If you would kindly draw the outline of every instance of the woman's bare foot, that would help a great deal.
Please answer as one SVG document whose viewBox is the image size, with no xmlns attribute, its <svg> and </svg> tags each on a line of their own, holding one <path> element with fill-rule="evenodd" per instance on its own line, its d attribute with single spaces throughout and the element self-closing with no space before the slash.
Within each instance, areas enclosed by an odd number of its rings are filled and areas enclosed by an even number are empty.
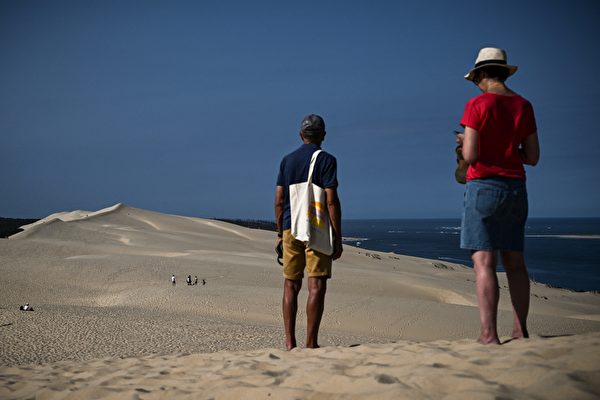
<svg viewBox="0 0 600 400">
<path fill-rule="evenodd" d="M 485 340 L 481 338 L 478 338 L 477 342 L 484 345 L 499 345 L 501 344 L 499 340 L 498 339 L 494 340 L 494 339 L 489 340 Z"/>
</svg>

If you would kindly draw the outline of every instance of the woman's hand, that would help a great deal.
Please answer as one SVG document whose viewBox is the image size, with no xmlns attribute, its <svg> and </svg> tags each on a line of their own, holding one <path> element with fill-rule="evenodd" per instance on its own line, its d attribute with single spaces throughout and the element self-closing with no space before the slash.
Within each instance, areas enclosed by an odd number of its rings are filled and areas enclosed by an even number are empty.
<svg viewBox="0 0 600 400">
<path fill-rule="evenodd" d="M 464 133 L 455 131 L 456 133 L 456 139 L 455 137 L 456 143 L 460 146 L 462 146 L 465 136 Z"/>
</svg>

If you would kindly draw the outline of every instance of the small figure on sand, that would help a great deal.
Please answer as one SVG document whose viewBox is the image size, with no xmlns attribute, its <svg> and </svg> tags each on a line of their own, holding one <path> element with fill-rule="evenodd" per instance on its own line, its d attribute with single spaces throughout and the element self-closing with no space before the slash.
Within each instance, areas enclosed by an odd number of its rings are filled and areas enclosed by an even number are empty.
<svg viewBox="0 0 600 400">
<path fill-rule="evenodd" d="M 312 114 L 302 119 L 299 136 L 303 144 L 296 150 L 284 157 L 281 163 L 277 180 L 275 204 L 275 215 L 278 231 L 277 246 L 283 245 L 283 274 L 284 278 L 283 315 L 287 351 L 297 347 L 295 332 L 296 318 L 298 306 L 298 297 L 306 268 L 308 277 L 307 326 L 306 348 L 318 348 L 318 332 L 324 309 L 327 281 L 331 276 L 332 262 L 340 257 L 342 253 L 341 208 L 337 192 L 337 162 L 335 157 L 325 152 L 314 154 L 319 151 L 326 134 L 324 121 L 320 116 Z M 328 218 L 333 231 L 333 252 L 329 255 L 308 248 L 303 241 L 297 240 L 291 233 L 292 224 L 290 198 L 290 186 L 307 181 L 310 169 L 312 173 L 312 182 L 325 190 L 328 205 L 323 209 L 323 218 Z M 315 154 L 314 169 L 311 161 Z"/>
<path fill-rule="evenodd" d="M 172 286 L 175 286 L 176 284 L 176 278 L 174 274 L 171 277 Z"/>
<path fill-rule="evenodd" d="M 188 275 L 186 279 L 186 281 L 188 285 L 192 285 L 192 280 L 191 275 Z"/>
<path fill-rule="evenodd" d="M 198 278 L 196 275 L 194 278 L 194 285 L 197 285 L 198 283 Z"/>
<path fill-rule="evenodd" d="M 206 280 L 204 279 L 202 279 L 202 285 L 205 285 L 206 284 Z"/>
<path fill-rule="evenodd" d="M 21 311 L 34 311 L 33 307 L 28 303 L 24 304 L 26 305 L 21 305 L 20 308 Z"/>
</svg>

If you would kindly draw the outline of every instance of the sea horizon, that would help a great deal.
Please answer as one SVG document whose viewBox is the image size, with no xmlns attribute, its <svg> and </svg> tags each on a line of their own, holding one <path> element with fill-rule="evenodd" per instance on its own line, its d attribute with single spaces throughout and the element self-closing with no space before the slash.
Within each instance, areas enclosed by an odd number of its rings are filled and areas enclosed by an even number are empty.
<svg viewBox="0 0 600 400">
<path fill-rule="evenodd" d="M 532 217 L 527 220 L 525 231 L 525 257 L 530 278 L 534 281 L 557 287 L 578 291 L 600 291 L 600 218 L 572 217 L 556 217 L 548 218 Z M 411 218 L 409 219 L 346 219 L 343 224 L 344 243 L 370 250 L 387 252 L 461 264 L 472 267 L 469 251 L 460 248 L 460 218 Z M 500 261 L 497 271 L 503 271 Z"/>
</svg>

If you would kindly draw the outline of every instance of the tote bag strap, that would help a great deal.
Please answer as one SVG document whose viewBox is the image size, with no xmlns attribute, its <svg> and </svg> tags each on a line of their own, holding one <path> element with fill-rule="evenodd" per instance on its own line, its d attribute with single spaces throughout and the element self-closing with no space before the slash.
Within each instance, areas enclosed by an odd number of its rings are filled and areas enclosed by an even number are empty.
<svg viewBox="0 0 600 400">
<path fill-rule="evenodd" d="M 309 169 L 308 177 L 307 181 L 309 184 L 312 183 L 312 176 L 314 171 L 314 167 L 316 163 L 316 160 L 318 156 L 322 151 L 323 150 L 316 150 L 313 154 L 311 158 Z"/>
</svg>

